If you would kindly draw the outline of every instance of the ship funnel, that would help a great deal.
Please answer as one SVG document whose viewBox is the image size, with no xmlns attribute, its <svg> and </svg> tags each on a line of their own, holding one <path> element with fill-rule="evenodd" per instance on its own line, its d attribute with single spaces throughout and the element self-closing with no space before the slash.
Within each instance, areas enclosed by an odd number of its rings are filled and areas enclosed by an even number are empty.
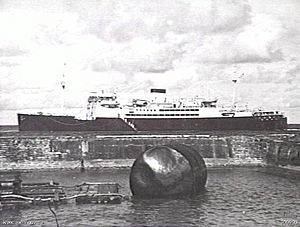
<svg viewBox="0 0 300 227">
<path fill-rule="evenodd" d="M 161 93 L 165 94 L 166 93 L 166 89 L 154 89 L 156 88 L 152 89 L 151 88 L 150 93 Z"/>
<path fill-rule="evenodd" d="M 166 98 L 166 89 L 160 89 L 154 88 L 150 90 L 151 96 L 152 101 L 159 102 L 165 102 Z"/>
</svg>

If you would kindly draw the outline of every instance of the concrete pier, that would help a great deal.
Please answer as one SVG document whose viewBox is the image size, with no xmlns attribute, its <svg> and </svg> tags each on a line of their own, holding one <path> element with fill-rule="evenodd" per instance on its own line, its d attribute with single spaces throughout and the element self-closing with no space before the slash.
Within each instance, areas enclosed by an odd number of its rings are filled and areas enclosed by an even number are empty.
<svg viewBox="0 0 300 227">
<path fill-rule="evenodd" d="M 184 144 L 197 150 L 204 159 L 208 168 L 215 167 L 258 166 L 272 165 L 298 168 L 300 164 L 300 135 L 293 133 L 234 133 L 218 133 L 159 135 L 103 135 L 96 133 L 90 134 L 78 133 L 58 134 L 44 133 L 40 135 L 37 133 L 17 133 L 2 133 L 0 136 L 0 171 L 17 170 L 26 171 L 37 170 L 80 169 L 82 159 L 84 159 L 84 165 L 86 169 L 108 168 L 130 168 L 134 161 L 142 152 L 153 147 L 174 142 Z"/>
</svg>

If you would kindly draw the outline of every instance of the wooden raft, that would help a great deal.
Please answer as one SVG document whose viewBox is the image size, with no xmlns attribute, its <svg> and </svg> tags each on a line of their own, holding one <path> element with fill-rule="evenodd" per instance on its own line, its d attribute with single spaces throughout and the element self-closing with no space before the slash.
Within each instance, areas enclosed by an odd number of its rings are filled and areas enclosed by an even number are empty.
<svg viewBox="0 0 300 227">
<path fill-rule="evenodd" d="M 36 183 L 23 183 L 18 174 L 12 175 L 5 175 L 5 178 L 0 172 L 0 208 L 4 209 L 19 208 L 29 207 L 35 205 L 64 204 L 72 200 L 76 202 L 76 204 L 87 204 L 91 203 L 96 204 L 116 204 L 121 203 L 124 197 L 119 191 L 120 185 L 116 183 L 107 182 L 83 183 L 79 185 L 65 187 L 56 182 Z"/>
<path fill-rule="evenodd" d="M 119 189 L 120 185 L 116 183 L 84 183 L 78 186 L 78 195 L 76 198 L 76 203 L 79 204 L 93 203 L 108 204 L 116 204 L 121 203 L 123 196 L 119 193 Z"/>
</svg>

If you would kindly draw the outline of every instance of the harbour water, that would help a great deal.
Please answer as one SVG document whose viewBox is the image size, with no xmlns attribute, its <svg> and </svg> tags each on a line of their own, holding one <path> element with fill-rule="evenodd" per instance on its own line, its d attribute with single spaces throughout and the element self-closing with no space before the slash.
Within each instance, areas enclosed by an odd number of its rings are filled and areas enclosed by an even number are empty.
<svg viewBox="0 0 300 227">
<path fill-rule="evenodd" d="M 91 204 L 81 205 L 71 203 L 53 208 L 57 216 L 59 225 L 68 227 L 81 226 L 196 226 L 300 226 L 300 182 L 295 180 L 268 173 L 264 168 L 246 168 L 220 169 L 216 168 L 208 170 L 208 179 L 205 193 L 194 198 L 178 199 L 165 199 L 125 201 L 120 204 L 110 205 Z M 86 182 L 104 181 L 109 182 L 117 182 L 122 185 L 121 192 L 125 195 L 130 195 L 129 180 L 129 170 L 106 170 L 87 171 L 82 174 L 78 171 L 48 172 L 40 172 L 22 173 L 23 182 L 33 182 L 54 180 L 68 186 Z M 48 206 L 27 209 L 1 211 L 0 225 L 4 227 L 7 222 L 11 224 L 7 226 L 56 226 L 55 219 Z"/>
<path fill-rule="evenodd" d="M 103 205 L 99 204 L 86 204 L 76 205 L 74 201 L 66 204 L 53 207 L 58 219 L 59 226 L 71 227 L 76 226 L 209 226 L 300 226 L 300 193 L 299 166 L 296 165 L 298 177 L 289 177 L 284 169 L 277 168 L 275 172 L 266 165 L 261 166 L 250 164 L 255 161 L 259 163 L 265 163 L 266 154 L 279 165 L 297 164 L 299 160 L 299 131 L 290 133 L 270 133 L 242 132 L 233 134 L 227 133 L 206 133 L 197 137 L 193 135 L 156 136 L 152 137 L 136 135 L 132 138 L 125 135 L 114 139 L 96 134 L 80 133 L 21 133 L 13 129 L 1 132 L 1 165 L 2 171 L 8 171 L 7 166 L 21 170 L 21 177 L 24 182 L 49 182 L 53 180 L 64 186 L 72 186 L 85 182 L 118 182 L 121 186 L 120 193 L 131 197 L 129 185 L 129 168 L 94 168 L 88 168 L 83 172 L 71 166 L 78 165 L 83 150 L 82 141 L 88 141 L 89 145 L 87 155 L 88 161 L 105 160 L 110 162 L 117 152 L 122 155 L 118 161 L 134 158 L 138 153 L 150 146 L 160 143 L 166 143 L 170 140 L 179 140 L 197 148 L 207 161 L 214 160 L 210 163 L 223 163 L 217 160 L 230 161 L 234 166 L 208 168 L 208 178 L 206 186 L 206 192 L 196 197 L 181 199 L 158 199 L 125 201 L 120 204 Z M 41 206 L 31 208 L 0 211 L 0 226 L 56 226 L 55 219 L 48 206 Z M 45 164 L 49 165 L 49 169 L 39 168 Z M 57 160 L 57 153 L 62 154 L 61 160 Z M 73 168 L 63 168 L 64 164 L 68 164 Z M 251 167 L 240 167 L 249 162 Z"/>
</svg>

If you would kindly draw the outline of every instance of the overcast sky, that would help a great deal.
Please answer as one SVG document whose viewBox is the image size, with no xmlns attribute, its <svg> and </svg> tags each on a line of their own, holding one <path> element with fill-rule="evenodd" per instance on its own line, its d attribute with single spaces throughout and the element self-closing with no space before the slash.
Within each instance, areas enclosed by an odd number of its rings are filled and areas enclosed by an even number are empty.
<svg viewBox="0 0 300 227">
<path fill-rule="evenodd" d="M 286 113 L 289 123 L 300 123 L 300 0 L 251 0 L 245 1 L 205 0 L 58 0 L 0 0 L 0 124 L 17 124 L 17 112 L 57 111 L 60 106 L 60 90 L 61 74 L 66 73 L 66 107 L 74 112 L 85 105 L 88 92 L 106 89 L 114 89 L 121 93 L 136 92 L 147 92 L 152 88 L 166 88 L 168 93 L 173 96 L 190 96 L 204 93 L 206 84 L 211 88 L 210 95 L 218 98 L 220 104 L 229 104 L 232 97 L 232 78 L 244 73 L 239 83 L 237 100 L 241 106 L 246 104 L 252 108 L 279 109 Z"/>
</svg>

